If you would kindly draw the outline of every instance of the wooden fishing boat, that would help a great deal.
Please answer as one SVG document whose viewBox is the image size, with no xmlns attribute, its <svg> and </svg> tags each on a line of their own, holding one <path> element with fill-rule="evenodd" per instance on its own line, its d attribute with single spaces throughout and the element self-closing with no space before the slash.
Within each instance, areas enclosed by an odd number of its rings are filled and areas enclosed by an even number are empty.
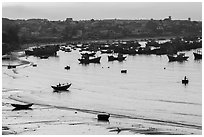
<svg viewBox="0 0 204 137">
<path fill-rule="evenodd" d="M 188 84 L 189 81 L 186 77 L 186 75 L 182 81 L 182 84 L 186 84 L 184 85 Z"/>
<path fill-rule="evenodd" d="M 194 56 L 195 61 L 197 59 L 202 59 L 202 55 L 201 51 L 196 51 L 198 52 L 193 52 Z"/>
<path fill-rule="evenodd" d="M 65 69 L 69 70 L 70 68 L 70 66 L 66 66 Z"/>
<path fill-rule="evenodd" d="M 11 104 L 12 106 L 18 109 L 28 109 L 29 108 L 34 104 L 32 103 L 28 104 Z"/>
<path fill-rule="evenodd" d="M 16 68 L 16 65 L 8 65 L 7 68 L 9 69 Z"/>
<path fill-rule="evenodd" d="M 98 120 L 103 121 L 109 121 L 110 114 L 106 113 L 99 113 L 97 116 Z"/>
<path fill-rule="evenodd" d="M 48 56 L 40 56 L 40 59 L 48 59 L 50 57 Z"/>
<path fill-rule="evenodd" d="M 124 59 L 128 56 L 119 55 L 121 56 L 115 57 L 111 55 L 112 56 L 108 56 L 108 61 L 112 61 L 116 60 L 121 61 L 126 60 Z"/>
<path fill-rule="evenodd" d="M 171 55 L 167 55 L 170 62 L 173 61 L 185 61 L 190 57 L 186 56 L 185 57 L 185 53 L 181 53 L 175 56 Z"/>
<path fill-rule="evenodd" d="M 121 73 L 127 73 L 127 70 L 121 70 Z"/>
<path fill-rule="evenodd" d="M 67 90 L 71 85 L 71 83 L 64 84 L 60 84 L 59 82 L 59 84 L 55 86 L 50 86 L 55 90 Z"/>
<path fill-rule="evenodd" d="M 88 56 L 90 57 L 93 56 L 91 57 L 95 56 L 96 52 L 91 52 L 93 53 L 81 53 L 82 56 Z"/>
<path fill-rule="evenodd" d="M 100 61 L 101 57 L 98 57 L 90 59 L 88 57 L 84 58 L 78 59 L 82 65 L 83 64 L 96 63 L 100 63 Z"/>
</svg>

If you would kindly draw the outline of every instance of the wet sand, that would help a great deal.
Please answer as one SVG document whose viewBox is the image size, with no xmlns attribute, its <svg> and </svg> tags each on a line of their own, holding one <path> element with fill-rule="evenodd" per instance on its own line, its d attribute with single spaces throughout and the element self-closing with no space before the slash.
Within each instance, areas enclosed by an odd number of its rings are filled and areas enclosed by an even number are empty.
<svg viewBox="0 0 204 137">
<path fill-rule="evenodd" d="M 2 134 L 5 135 L 9 134 L 22 135 L 54 135 L 52 134 L 61 135 L 114 135 L 118 134 L 125 135 L 141 134 L 152 135 L 173 135 L 190 134 L 184 132 L 183 129 L 175 126 L 176 129 L 168 128 L 168 124 L 166 125 L 158 122 L 156 126 L 155 125 L 156 122 L 151 123 L 150 121 L 148 122 L 141 119 L 133 119 L 115 115 L 112 114 L 108 122 L 102 121 L 97 121 L 97 112 L 86 111 L 72 108 L 66 108 L 54 106 L 47 104 L 43 104 L 43 102 L 38 102 L 38 100 L 33 100 L 29 99 L 29 95 L 25 95 L 21 92 L 14 90 L 3 90 L 2 97 L 3 97 L 2 110 Z M 35 102 L 31 109 L 26 110 L 15 110 L 11 105 L 11 103 L 30 103 Z"/>
</svg>

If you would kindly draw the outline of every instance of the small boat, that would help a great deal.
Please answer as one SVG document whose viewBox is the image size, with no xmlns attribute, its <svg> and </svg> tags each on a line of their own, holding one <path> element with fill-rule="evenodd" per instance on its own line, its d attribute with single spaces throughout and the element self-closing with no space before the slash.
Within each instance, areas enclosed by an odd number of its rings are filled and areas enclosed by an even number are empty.
<svg viewBox="0 0 204 137">
<path fill-rule="evenodd" d="M 63 51 L 67 52 L 71 52 L 71 49 L 69 48 L 65 48 L 65 50 Z"/>
<path fill-rule="evenodd" d="M 67 90 L 71 85 L 71 83 L 64 84 L 60 84 L 59 82 L 59 84 L 55 86 L 50 86 L 55 90 Z"/>
<path fill-rule="evenodd" d="M 7 69 L 8 68 L 9 69 L 16 68 L 16 65 L 8 65 Z"/>
<path fill-rule="evenodd" d="M 173 61 L 185 61 L 190 57 L 186 56 L 185 57 L 185 53 L 181 53 L 175 56 L 171 55 L 167 55 L 170 62 Z"/>
<path fill-rule="evenodd" d="M 111 55 L 112 56 L 108 56 L 108 61 L 112 61 L 116 60 L 121 61 L 126 60 L 124 59 L 128 56 L 123 56 L 122 54 L 118 54 L 118 57 L 115 57 Z"/>
<path fill-rule="evenodd" d="M 85 57 L 85 58 L 78 59 L 82 65 L 83 64 L 96 63 L 100 63 L 100 61 L 101 57 L 97 57 L 95 58 L 89 59 L 89 57 Z"/>
<path fill-rule="evenodd" d="M 93 56 L 91 57 L 95 56 L 96 52 L 91 52 L 93 53 L 81 53 L 82 57 L 85 56 L 89 56 L 89 57 Z"/>
<path fill-rule="evenodd" d="M 198 52 L 193 52 L 194 56 L 194 58 L 195 60 L 200 59 L 202 59 L 202 55 L 201 51 L 196 51 Z"/>
<path fill-rule="evenodd" d="M 186 77 L 186 75 L 182 81 L 182 84 L 186 84 L 184 85 L 188 84 L 189 81 Z"/>
<path fill-rule="evenodd" d="M 49 56 L 40 56 L 40 59 L 48 59 Z"/>
<path fill-rule="evenodd" d="M 12 106 L 18 109 L 28 109 L 29 108 L 34 104 L 32 103 L 28 104 L 11 104 Z"/>
<path fill-rule="evenodd" d="M 66 66 L 65 69 L 69 70 L 70 68 L 70 66 Z"/>
<path fill-rule="evenodd" d="M 121 70 L 121 73 L 127 73 L 127 70 Z"/>
<path fill-rule="evenodd" d="M 113 51 L 111 50 L 101 50 L 101 54 L 106 53 L 113 53 Z"/>
<path fill-rule="evenodd" d="M 36 67 L 37 67 L 37 64 L 34 64 L 31 66 Z"/>
<path fill-rule="evenodd" d="M 109 121 L 110 114 L 106 113 L 99 113 L 97 116 L 98 120 L 103 121 Z"/>
</svg>

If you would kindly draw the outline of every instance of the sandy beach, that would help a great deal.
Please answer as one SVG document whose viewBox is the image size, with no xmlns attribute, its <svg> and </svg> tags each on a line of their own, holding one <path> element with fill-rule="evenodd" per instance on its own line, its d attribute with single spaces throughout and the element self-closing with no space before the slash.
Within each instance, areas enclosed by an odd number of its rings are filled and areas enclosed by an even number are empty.
<svg viewBox="0 0 204 137">
<path fill-rule="evenodd" d="M 51 135 L 55 134 L 60 135 L 80 135 L 84 134 L 89 135 L 114 135 L 119 134 L 123 135 L 144 134 L 148 134 L 152 135 L 157 134 L 167 135 L 176 134 L 174 135 L 186 134 L 181 127 L 175 125 L 175 130 L 170 127 L 168 129 L 168 124 L 165 125 L 161 122 L 148 122 L 144 120 L 140 119 L 135 119 L 127 118 L 117 115 L 112 114 L 108 122 L 100 121 L 97 120 L 97 112 L 86 111 L 73 108 L 66 108 L 55 106 L 48 103 L 44 104 L 38 100 L 34 100 L 29 94 L 25 95 L 22 91 L 18 91 L 12 90 L 13 91 L 4 90 L 3 92 L 2 115 L 3 113 L 2 121 L 3 125 L 2 130 L 3 135 L 11 134 L 24 135 Z M 15 110 L 11 105 L 11 103 L 29 103 L 32 102 L 35 104 L 30 109 L 26 110 Z M 169 123 L 170 126 L 174 123 Z"/>
</svg>

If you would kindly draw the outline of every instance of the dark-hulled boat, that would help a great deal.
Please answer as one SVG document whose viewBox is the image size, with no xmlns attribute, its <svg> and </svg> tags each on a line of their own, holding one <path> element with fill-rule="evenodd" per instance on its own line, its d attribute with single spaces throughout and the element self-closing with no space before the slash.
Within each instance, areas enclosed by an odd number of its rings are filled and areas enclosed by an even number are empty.
<svg viewBox="0 0 204 137">
<path fill-rule="evenodd" d="M 32 103 L 28 104 L 11 104 L 12 106 L 18 109 L 28 109 L 29 108 L 34 104 Z"/>
<path fill-rule="evenodd" d="M 63 69 L 69 70 L 70 68 L 70 66 L 67 66 Z"/>
<path fill-rule="evenodd" d="M 57 45 L 48 45 L 44 46 L 37 47 L 30 49 L 26 49 L 25 52 L 26 55 L 32 55 L 37 56 L 50 55 L 48 56 L 56 55 L 58 50 L 59 50 L 59 46 Z"/>
<path fill-rule="evenodd" d="M 167 55 L 170 62 L 173 61 L 185 61 L 190 57 L 186 56 L 185 57 L 185 53 L 181 53 L 175 56 L 171 55 Z"/>
<path fill-rule="evenodd" d="M 124 59 L 128 56 L 124 56 L 121 54 L 119 54 L 118 57 L 115 57 L 111 55 L 112 56 L 108 56 L 108 61 L 112 61 L 116 60 L 121 61 L 126 60 Z"/>
<path fill-rule="evenodd" d="M 43 55 L 45 56 L 40 56 L 40 59 L 48 59 L 50 57 L 48 56 Z"/>
<path fill-rule="evenodd" d="M 50 86 L 55 90 L 67 90 L 71 85 L 71 83 L 66 83 L 68 84 L 59 84 L 55 86 Z"/>
<path fill-rule="evenodd" d="M 99 113 L 97 116 L 98 120 L 103 121 L 109 121 L 110 114 L 106 113 Z"/>
<path fill-rule="evenodd" d="M 182 79 L 182 84 L 186 84 L 184 85 L 188 84 L 189 81 L 186 76 L 185 76 L 183 80 Z"/>
<path fill-rule="evenodd" d="M 78 59 L 82 65 L 83 64 L 96 63 L 100 63 L 100 61 L 101 57 L 98 57 L 90 59 L 88 57 L 84 58 Z"/>
<path fill-rule="evenodd" d="M 109 49 L 110 50 L 101 50 L 102 55 L 104 53 L 113 53 L 113 51 Z"/>
<path fill-rule="evenodd" d="M 16 68 L 16 65 L 8 65 L 7 68 L 9 69 Z"/>
<path fill-rule="evenodd" d="M 188 84 L 189 80 L 187 78 L 186 80 L 182 80 L 182 84 Z"/>
<path fill-rule="evenodd" d="M 122 71 L 121 69 L 121 73 L 127 73 L 127 70 L 123 69 Z"/>
<path fill-rule="evenodd" d="M 196 51 L 198 52 L 193 52 L 194 56 L 195 61 L 197 59 L 202 59 L 202 55 L 201 51 Z"/>
<path fill-rule="evenodd" d="M 82 56 L 87 56 L 91 57 L 95 56 L 96 52 L 91 52 L 93 53 L 81 53 Z"/>
</svg>

